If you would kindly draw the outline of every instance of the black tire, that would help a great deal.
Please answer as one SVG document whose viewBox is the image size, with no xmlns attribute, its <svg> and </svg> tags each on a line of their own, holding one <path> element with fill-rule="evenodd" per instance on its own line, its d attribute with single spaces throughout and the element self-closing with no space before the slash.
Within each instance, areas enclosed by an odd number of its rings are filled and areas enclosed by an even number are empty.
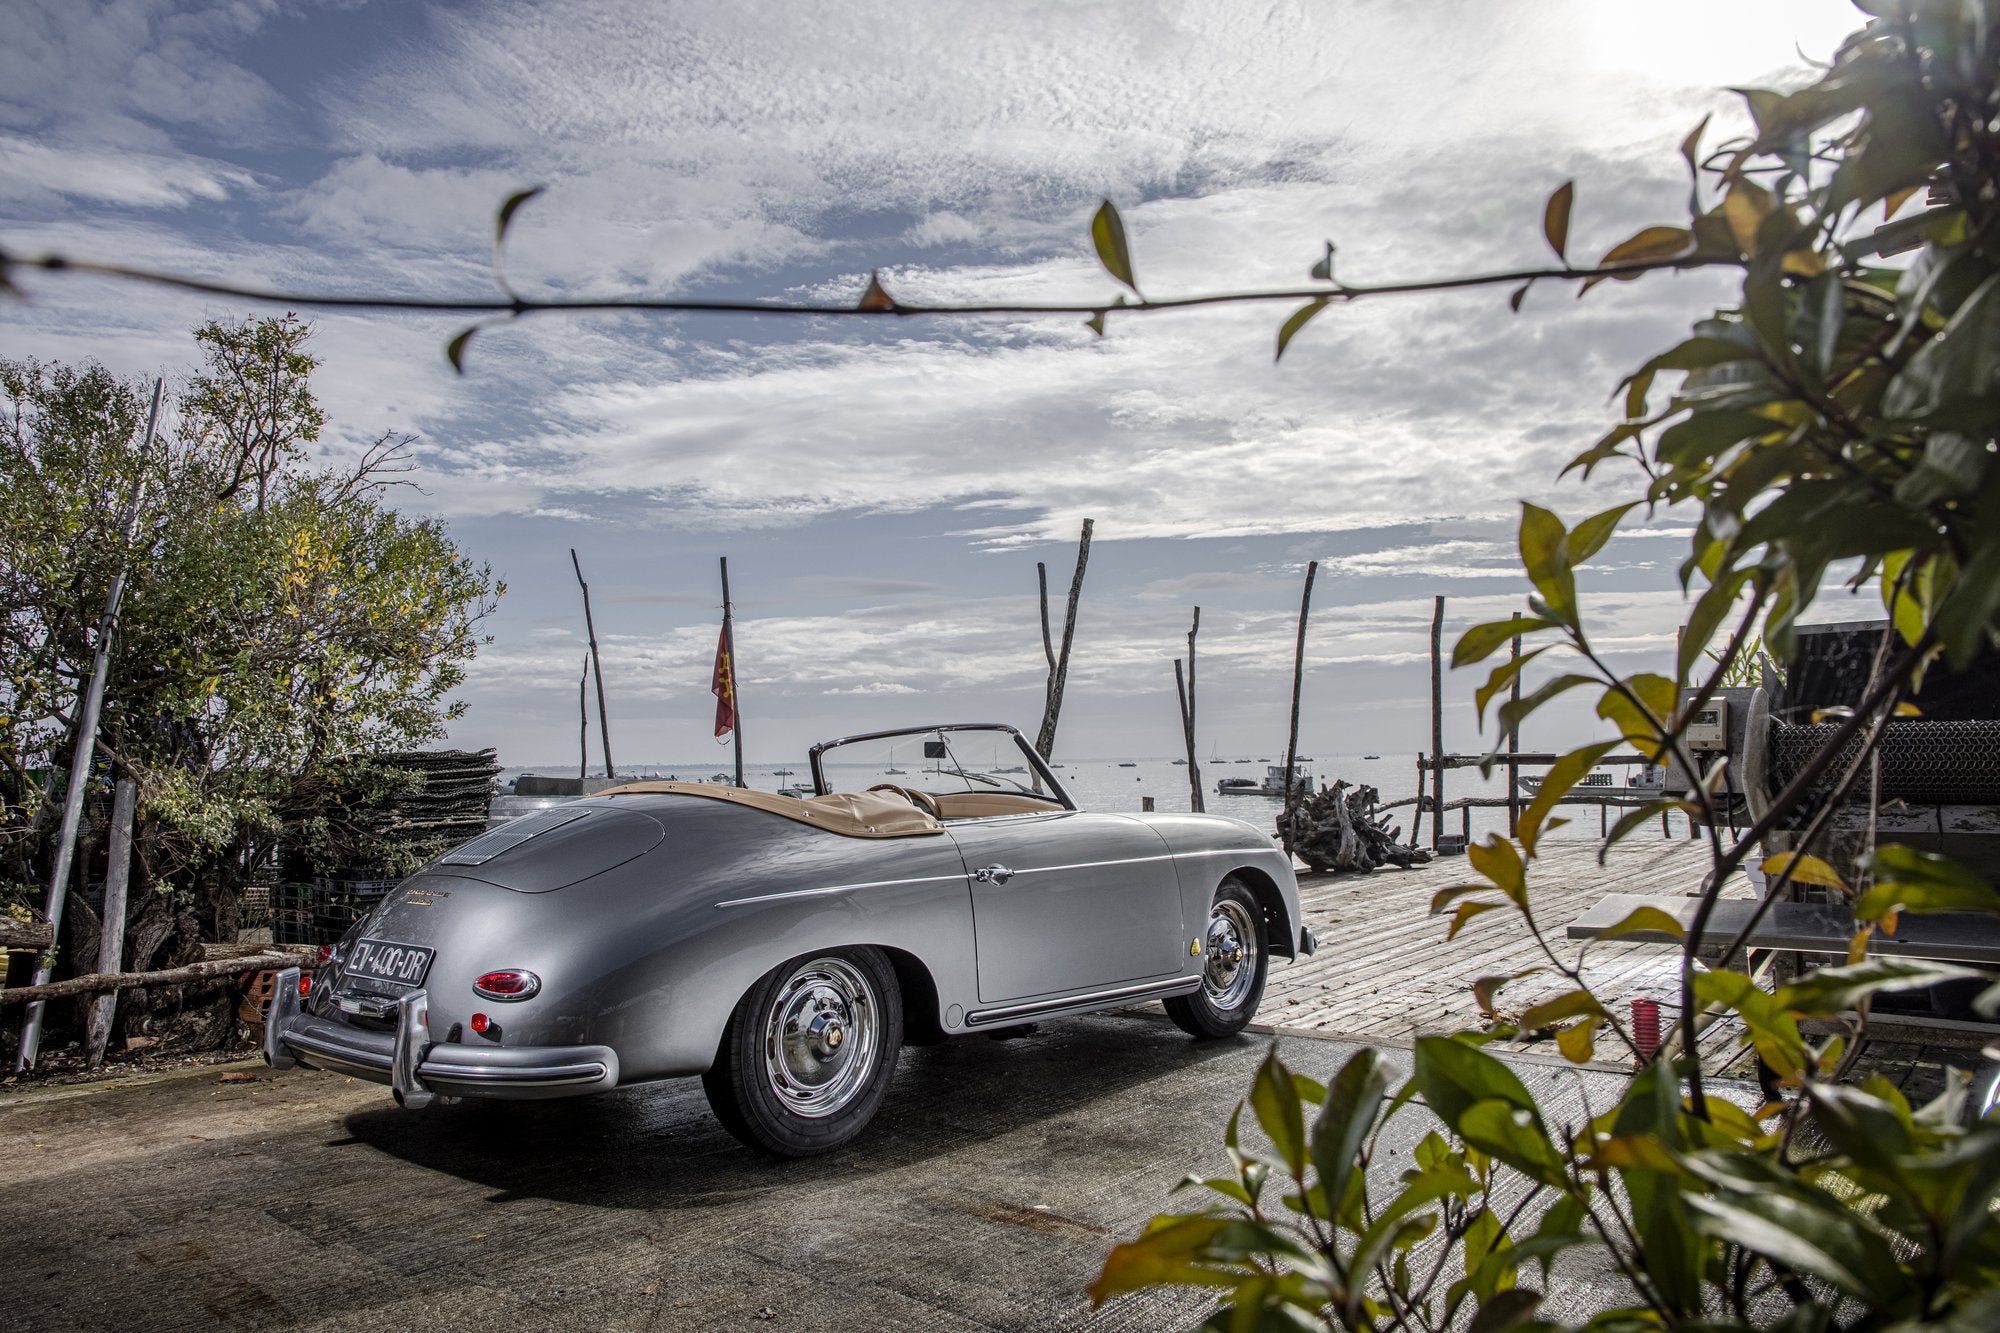
<svg viewBox="0 0 2000 1333">
<path fill-rule="evenodd" d="M 714 1065 L 703 1077 L 704 1091 L 717 1118 L 739 1141 L 779 1157 L 796 1158 L 827 1152 L 855 1138 L 874 1117 L 892 1076 L 903 1039 L 902 1001 L 893 965 L 879 949 L 863 946 L 801 955 L 771 970 L 744 995 L 730 1016 Z"/>
<path fill-rule="evenodd" d="M 1254 1017 L 1265 987 L 1269 957 L 1262 929 L 1263 913 L 1249 887 L 1232 876 L 1218 886 L 1203 937 L 1204 969 L 1202 987 L 1190 994 L 1167 998 L 1163 1004 L 1175 1025 L 1198 1039 L 1214 1039 L 1237 1035 Z"/>
</svg>

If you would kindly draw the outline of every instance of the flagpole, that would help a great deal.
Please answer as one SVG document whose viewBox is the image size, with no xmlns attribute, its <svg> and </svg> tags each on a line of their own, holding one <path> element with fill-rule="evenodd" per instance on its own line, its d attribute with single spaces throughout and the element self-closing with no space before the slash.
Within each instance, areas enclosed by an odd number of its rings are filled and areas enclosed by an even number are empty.
<svg viewBox="0 0 2000 1333">
<path fill-rule="evenodd" d="M 733 610 L 730 596 L 727 560 L 726 556 L 720 558 L 721 581 L 724 600 L 724 632 L 729 645 L 729 673 L 733 722 L 732 733 L 734 749 L 735 785 L 739 788 L 745 788 L 739 678 L 740 679 L 733 639 Z"/>
</svg>

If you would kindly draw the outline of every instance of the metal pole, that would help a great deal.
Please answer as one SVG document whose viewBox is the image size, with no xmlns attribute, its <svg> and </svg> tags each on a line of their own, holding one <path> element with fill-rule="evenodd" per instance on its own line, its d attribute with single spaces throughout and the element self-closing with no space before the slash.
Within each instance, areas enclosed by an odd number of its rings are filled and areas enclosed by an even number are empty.
<svg viewBox="0 0 2000 1333">
<path fill-rule="evenodd" d="M 1295 667 L 1285 772 L 1283 778 L 1285 793 L 1283 812 L 1283 847 L 1289 857 L 1293 847 L 1292 825 L 1297 796 L 1295 779 L 1297 735 L 1302 693 L 1303 671 L 1310 598 L 1316 575 L 1317 564 L 1316 560 L 1309 562 L 1301 600 L 1295 654 Z"/>
<path fill-rule="evenodd" d="M 1434 597 L 1434 610 L 1430 636 L 1432 782 L 1433 813 L 1431 843 L 1433 851 L 1438 848 L 1443 816 L 1443 765 L 1441 659 L 1442 627 L 1445 603 L 1444 595 Z"/>
<path fill-rule="evenodd" d="M 131 547 L 137 536 L 147 466 L 156 432 L 164 381 L 157 378 L 139 462 L 138 476 L 123 528 L 123 551 L 108 592 L 105 610 L 98 626 L 92 674 L 78 719 L 57 853 L 51 873 L 46 909 L 51 931 L 50 946 L 37 967 L 33 984 L 42 986 L 51 980 L 55 953 L 59 945 L 67 889 L 110 664 L 110 646 L 125 585 Z M 16 1073 L 31 1069 L 37 1058 L 46 1002 L 36 1000 L 27 1006 L 15 1068 Z"/>
<path fill-rule="evenodd" d="M 730 664 L 730 685 L 733 723 L 732 736 L 734 745 L 735 785 L 739 788 L 745 787 L 741 717 L 740 676 L 733 640 L 733 609 L 731 600 L 726 556 L 720 559 L 722 589 L 724 600 L 724 629 L 729 644 Z"/>
<path fill-rule="evenodd" d="M 583 578 L 576 550 L 571 548 L 572 563 L 581 588 L 585 614 L 591 669 L 595 673 L 597 701 L 600 720 L 600 733 L 607 779 L 615 777 L 610 748 L 605 696 L 598 646 L 595 637 L 587 582 Z"/>
<path fill-rule="evenodd" d="M 1507 767 L 1509 837 L 1517 836 L 1520 811 L 1519 788 L 1519 766 L 1516 757 L 1519 751 L 1518 717 L 1508 729 L 1508 745 L 1509 761 Z M 1518 667 L 1511 683 L 1510 700 L 1518 704 L 1520 697 L 1520 681 Z M 1521 654 L 1521 635 L 1517 632 L 1511 639 L 1511 660 L 1517 662 Z M 1517 626 L 1522 617 L 1518 611 L 1511 617 Z"/>
<path fill-rule="evenodd" d="M 136 802 L 136 782 L 126 776 L 115 783 L 98 957 L 94 970 L 100 973 L 116 973 L 121 970 L 133 827 Z M 86 1022 L 88 1065 L 92 1070 L 101 1067 L 117 1004 L 115 991 L 98 996 L 90 1006 Z"/>
</svg>

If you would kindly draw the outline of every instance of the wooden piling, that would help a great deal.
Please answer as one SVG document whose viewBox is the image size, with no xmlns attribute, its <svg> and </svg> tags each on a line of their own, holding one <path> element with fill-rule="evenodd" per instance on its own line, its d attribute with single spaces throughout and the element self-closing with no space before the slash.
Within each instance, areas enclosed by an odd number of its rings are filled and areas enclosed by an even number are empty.
<svg viewBox="0 0 2000 1333">
<path fill-rule="evenodd" d="M 1434 851 L 1438 848 L 1441 832 L 1443 801 L 1443 766 L 1440 760 L 1444 752 L 1442 732 L 1442 629 L 1446 597 L 1437 594 L 1434 598 L 1433 617 L 1430 634 L 1431 726 L 1431 777 L 1433 814 L 1431 844 Z"/>
<path fill-rule="evenodd" d="M 1045 711 L 1035 747 L 1045 761 L 1051 758 L 1070 658 L 1078 608 L 1095 520 L 1085 519 L 1082 525 L 1078 555 L 1069 594 L 1060 654 L 1053 663 L 1045 698 Z M 1042 582 L 1042 610 L 1046 644 L 1047 608 L 1045 573 Z"/>
<path fill-rule="evenodd" d="M 137 785 L 131 777 L 121 777 L 115 783 L 98 954 L 94 969 L 97 973 L 117 973 L 121 970 Z M 107 992 L 93 1001 L 86 1014 L 87 1066 L 93 1070 L 101 1068 L 115 1012 L 116 996 Z"/>
<path fill-rule="evenodd" d="M 571 548 L 570 554 L 582 594 L 591 667 L 596 679 L 596 692 L 600 723 L 600 735 L 607 779 L 615 777 L 609 740 L 608 719 L 598 646 L 594 633 L 594 626 L 587 583 L 584 579 L 575 547 Z"/>
<path fill-rule="evenodd" d="M 1296 644 L 1294 677 L 1285 770 L 1282 778 L 1285 794 L 1281 826 L 1283 847 L 1288 856 L 1293 850 L 1292 818 L 1297 802 L 1297 785 L 1294 779 L 1296 763 L 1297 736 L 1301 704 L 1306 638 L 1311 594 L 1318 564 L 1315 560 L 1308 563 L 1300 607 Z"/>
<path fill-rule="evenodd" d="M 1186 733 L 1187 754 L 1191 791 L 1191 810 L 1197 813 L 1205 812 L 1205 798 L 1203 781 L 1198 762 L 1196 722 L 1197 718 L 1196 673 L 1196 641 L 1199 629 L 1200 607 L 1193 607 L 1191 627 L 1188 633 Z"/>
<path fill-rule="evenodd" d="M 1508 830 L 1510 838 L 1518 835 L 1521 803 L 1519 797 L 1519 727 L 1517 716 L 1508 727 L 1507 743 L 1509 758 L 1507 766 L 1508 798 Z M 1521 637 L 1518 630 L 1521 614 L 1517 611 L 1511 617 L 1518 631 L 1511 637 L 1510 661 L 1518 663 L 1521 653 Z M 1510 686 L 1510 701 L 1517 704 L 1522 694 L 1518 666 Z"/>
</svg>

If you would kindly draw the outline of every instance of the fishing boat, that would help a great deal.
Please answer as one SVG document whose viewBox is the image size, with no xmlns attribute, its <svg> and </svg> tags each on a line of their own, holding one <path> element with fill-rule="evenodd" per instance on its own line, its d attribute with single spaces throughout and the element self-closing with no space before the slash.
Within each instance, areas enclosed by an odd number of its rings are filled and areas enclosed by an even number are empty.
<svg viewBox="0 0 2000 1333">
<path fill-rule="evenodd" d="M 1130 761 L 1122 761 L 1117 764 L 1118 767 L 1125 768 L 1132 768 L 1137 766 L 1136 762 Z"/>
<path fill-rule="evenodd" d="M 1605 804 L 1631 806 L 1642 805 L 1661 798 L 1665 790 L 1665 767 L 1657 765 L 1647 765 L 1632 773 L 1621 783 L 1615 773 L 1602 769 L 1589 771 L 1572 789 L 1571 795 L 1590 798 Z M 1522 790 L 1532 796 L 1538 792 L 1544 779 L 1542 774 L 1523 775 L 1518 780 Z"/>
<path fill-rule="evenodd" d="M 1286 796 L 1285 774 L 1286 766 L 1282 764 L 1268 765 L 1265 779 L 1261 782 L 1247 778 L 1224 778 L 1217 781 L 1216 790 L 1219 795 L 1254 795 L 1281 798 Z M 1292 770 L 1294 788 L 1303 787 L 1310 790 L 1313 781 L 1311 772 L 1302 760 Z"/>
<path fill-rule="evenodd" d="M 1378 754 L 1366 754 L 1361 757 L 1365 760 L 1379 760 L 1382 756 Z"/>
</svg>

